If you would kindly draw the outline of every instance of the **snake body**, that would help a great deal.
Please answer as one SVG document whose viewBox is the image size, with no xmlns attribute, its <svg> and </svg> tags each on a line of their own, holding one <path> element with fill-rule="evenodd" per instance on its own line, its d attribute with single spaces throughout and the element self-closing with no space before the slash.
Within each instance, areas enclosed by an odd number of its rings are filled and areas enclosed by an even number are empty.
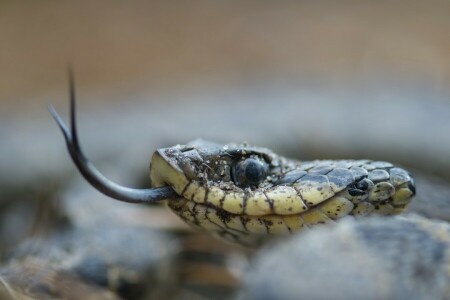
<svg viewBox="0 0 450 300">
<path fill-rule="evenodd" d="M 374 214 L 381 215 L 399 214 L 407 206 L 415 192 L 414 180 L 407 171 L 388 162 L 365 160 L 320 160 L 303 162 L 285 158 L 274 153 L 268 149 L 236 144 L 222 145 L 198 140 L 187 144 L 157 150 L 152 157 L 150 175 L 153 187 L 171 186 L 180 197 L 169 199 L 169 207 L 186 222 L 195 227 L 203 229 L 227 240 L 249 246 L 257 246 L 274 236 L 285 235 L 321 224 L 332 223 L 346 216 L 360 217 Z"/>
</svg>

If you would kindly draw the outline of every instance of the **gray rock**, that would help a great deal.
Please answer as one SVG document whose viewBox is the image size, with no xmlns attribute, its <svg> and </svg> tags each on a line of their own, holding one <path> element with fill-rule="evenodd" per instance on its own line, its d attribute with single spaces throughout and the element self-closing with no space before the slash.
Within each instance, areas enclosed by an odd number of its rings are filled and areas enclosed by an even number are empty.
<svg viewBox="0 0 450 300">
<path fill-rule="evenodd" d="M 409 217 L 373 218 L 356 221 L 348 219 L 335 226 L 326 226 L 294 237 L 286 241 L 264 249 L 257 255 L 247 275 L 240 295 L 240 299 L 406 299 L 448 299 L 450 295 L 450 278 L 449 274 L 450 258 L 450 226 L 446 223 L 433 221 L 416 216 Z"/>
</svg>

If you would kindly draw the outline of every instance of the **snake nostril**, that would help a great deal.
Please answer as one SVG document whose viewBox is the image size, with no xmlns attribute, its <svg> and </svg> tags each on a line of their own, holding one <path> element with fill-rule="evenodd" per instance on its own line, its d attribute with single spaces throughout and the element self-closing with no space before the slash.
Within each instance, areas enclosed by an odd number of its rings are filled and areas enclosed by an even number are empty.
<svg viewBox="0 0 450 300">
<path fill-rule="evenodd" d="M 362 179 L 355 184 L 356 188 L 363 191 L 367 191 L 368 189 L 374 185 L 372 181 L 367 178 L 364 178 Z"/>
</svg>

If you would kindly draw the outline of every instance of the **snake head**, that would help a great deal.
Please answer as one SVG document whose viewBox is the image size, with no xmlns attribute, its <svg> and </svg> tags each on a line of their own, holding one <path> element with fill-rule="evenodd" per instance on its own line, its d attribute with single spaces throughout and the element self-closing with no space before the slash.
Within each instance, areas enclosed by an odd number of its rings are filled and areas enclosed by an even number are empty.
<svg viewBox="0 0 450 300">
<path fill-rule="evenodd" d="M 262 236 L 286 234 L 319 224 L 332 223 L 341 218 L 349 215 L 359 217 L 373 214 L 386 215 L 399 213 L 404 209 L 415 193 L 414 181 L 408 172 L 387 162 L 364 160 L 331 160 L 299 161 L 285 158 L 274 153 L 268 149 L 235 144 L 221 145 L 201 140 L 197 140 L 187 144 L 157 150 L 153 156 L 150 169 L 150 174 L 153 187 L 170 186 L 180 196 L 176 202 L 169 200 L 169 206 L 183 219 L 194 226 L 209 230 L 227 239 L 250 245 L 258 244 L 263 240 Z"/>
<path fill-rule="evenodd" d="M 202 140 L 196 140 L 187 144 L 157 150 L 153 155 L 150 171 L 153 186 L 171 186 L 181 197 L 200 203 L 207 203 L 233 213 L 253 215 L 286 214 L 296 214 L 307 208 L 316 206 L 335 196 L 345 197 L 354 204 L 366 201 L 379 208 L 387 204 L 391 206 L 403 207 L 415 193 L 414 181 L 408 172 L 387 162 L 364 160 L 333 160 L 299 161 L 284 158 L 265 148 L 233 144 L 222 145 Z M 260 196 L 264 193 L 264 203 L 255 199 L 255 195 Z M 258 202 L 258 206 L 253 205 L 251 200 Z"/>
</svg>

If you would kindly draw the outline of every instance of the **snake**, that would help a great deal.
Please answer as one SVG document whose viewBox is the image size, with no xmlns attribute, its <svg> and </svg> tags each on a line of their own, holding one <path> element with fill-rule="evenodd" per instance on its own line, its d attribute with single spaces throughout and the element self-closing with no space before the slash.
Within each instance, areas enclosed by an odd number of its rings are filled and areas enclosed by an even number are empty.
<svg viewBox="0 0 450 300">
<path fill-rule="evenodd" d="M 367 160 L 328 160 L 298 161 L 280 156 L 265 148 L 251 146 L 244 144 L 228 144 L 224 145 L 198 140 L 182 145 L 159 149 L 153 154 L 150 166 L 151 189 L 135 189 L 122 186 L 111 181 L 101 174 L 82 152 L 76 128 L 75 87 L 72 71 L 69 75 L 69 86 L 71 125 L 70 131 L 53 107 L 49 105 L 49 110 L 63 133 L 70 154 L 75 164 L 85 179 L 101 192 L 117 200 L 133 203 L 150 203 L 167 200 L 169 208 L 191 226 L 205 230 L 218 237 L 250 247 L 257 247 L 274 238 L 314 227 L 318 225 L 333 223 L 345 217 L 359 218 L 371 215 L 392 215 L 402 212 L 415 194 L 416 190 L 414 180 L 409 172 L 388 162 Z"/>
</svg>

